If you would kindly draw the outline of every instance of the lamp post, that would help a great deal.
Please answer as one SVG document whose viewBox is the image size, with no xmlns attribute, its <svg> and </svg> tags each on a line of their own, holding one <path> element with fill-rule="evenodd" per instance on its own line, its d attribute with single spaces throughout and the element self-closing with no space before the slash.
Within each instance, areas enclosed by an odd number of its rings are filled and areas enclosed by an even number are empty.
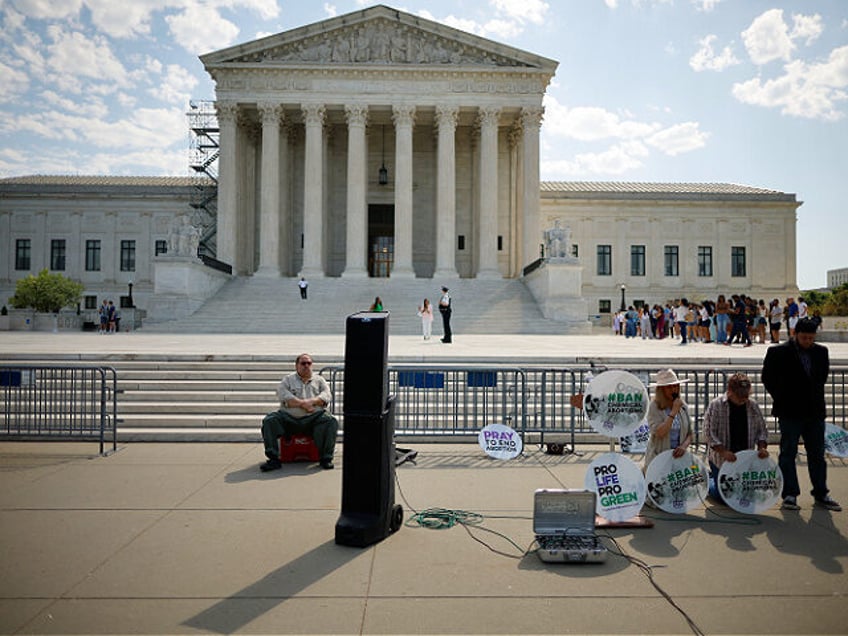
<svg viewBox="0 0 848 636">
<path fill-rule="evenodd" d="M 627 307 L 626 308 L 625 296 L 626 288 L 625 284 L 621 284 L 621 299 L 620 310 L 622 311 L 626 311 Z"/>
<path fill-rule="evenodd" d="M 128 283 L 128 307 L 133 309 L 134 305 L 134 304 L 132 292 L 133 288 L 133 283 L 131 279 Z"/>
</svg>

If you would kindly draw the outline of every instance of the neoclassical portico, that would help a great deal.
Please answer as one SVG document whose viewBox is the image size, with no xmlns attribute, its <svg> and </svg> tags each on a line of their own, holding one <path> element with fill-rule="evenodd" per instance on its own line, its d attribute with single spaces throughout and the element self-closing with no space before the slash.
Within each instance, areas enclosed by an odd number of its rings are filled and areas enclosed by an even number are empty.
<svg viewBox="0 0 848 636">
<path fill-rule="evenodd" d="M 217 258 L 232 265 L 238 275 L 370 277 L 514 277 L 537 256 L 541 233 L 539 218 L 539 133 L 544 92 L 557 66 L 556 62 L 379 5 L 201 57 L 216 84 L 220 138 Z"/>
</svg>

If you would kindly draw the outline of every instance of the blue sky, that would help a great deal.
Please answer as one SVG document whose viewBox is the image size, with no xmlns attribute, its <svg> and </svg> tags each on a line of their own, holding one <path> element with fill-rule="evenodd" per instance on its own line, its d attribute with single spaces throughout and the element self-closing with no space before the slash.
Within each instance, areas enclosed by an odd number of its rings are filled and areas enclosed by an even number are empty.
<svg viewBox="0 0 848 636">
<path fill-rule="evenodd" d="M 540 173 L 548 180 L 731 182 L 795 193 L 804 204 L 798 209 L 798 284 L 803 288 L 824 286 L 828 269 L 848 266 L 848 186 L 848 2 L 829 0 L 782 1 L 742 0 L 427 0 L 390 5 L 560 62 L 546 98 Z M 372 5 L 362 1 L 212 0 L 0 0 L 0 176 L 47 174 L 189 175 L 186 109 L 189 99 L 214 99 L 214 88 L 197 55 Z"/>
</svg>

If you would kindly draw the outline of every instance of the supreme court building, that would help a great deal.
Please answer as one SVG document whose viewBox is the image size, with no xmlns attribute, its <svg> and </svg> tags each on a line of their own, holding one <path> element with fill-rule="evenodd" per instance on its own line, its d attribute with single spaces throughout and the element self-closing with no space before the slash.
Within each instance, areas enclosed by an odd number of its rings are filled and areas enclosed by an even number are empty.
<svg viewBox="0 0 848 636">
<path fill-rule="evenodd" d="M 220 139 L 217 255 L 240 275 L 367 277 L 514 277 L 539 255 L 539 137 L 544 93 L 558 63 L 381 5 L 201 56 L 202 61 L 215 82 Z"/>
</svg>

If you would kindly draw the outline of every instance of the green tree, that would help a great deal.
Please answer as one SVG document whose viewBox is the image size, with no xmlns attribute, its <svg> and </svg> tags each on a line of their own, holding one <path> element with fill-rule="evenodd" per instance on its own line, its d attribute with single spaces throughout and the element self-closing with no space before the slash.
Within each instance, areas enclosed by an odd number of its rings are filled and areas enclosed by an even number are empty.
<svg viewBox="0 0 848 636">
<path fill-rule="evenodd" d="M 48 312 L 57 313 L 64 307 L 70 307 L 80 302 L 84 288 L 83 284 L 72 280 L 60 274 L 51 274 L 45 268 L 37 276 L 31 275 L 17 281 L 14 295 L 8 300 L 14 308 L 26 308 L 31 307 L 40 312 Z"/>
</svg>

